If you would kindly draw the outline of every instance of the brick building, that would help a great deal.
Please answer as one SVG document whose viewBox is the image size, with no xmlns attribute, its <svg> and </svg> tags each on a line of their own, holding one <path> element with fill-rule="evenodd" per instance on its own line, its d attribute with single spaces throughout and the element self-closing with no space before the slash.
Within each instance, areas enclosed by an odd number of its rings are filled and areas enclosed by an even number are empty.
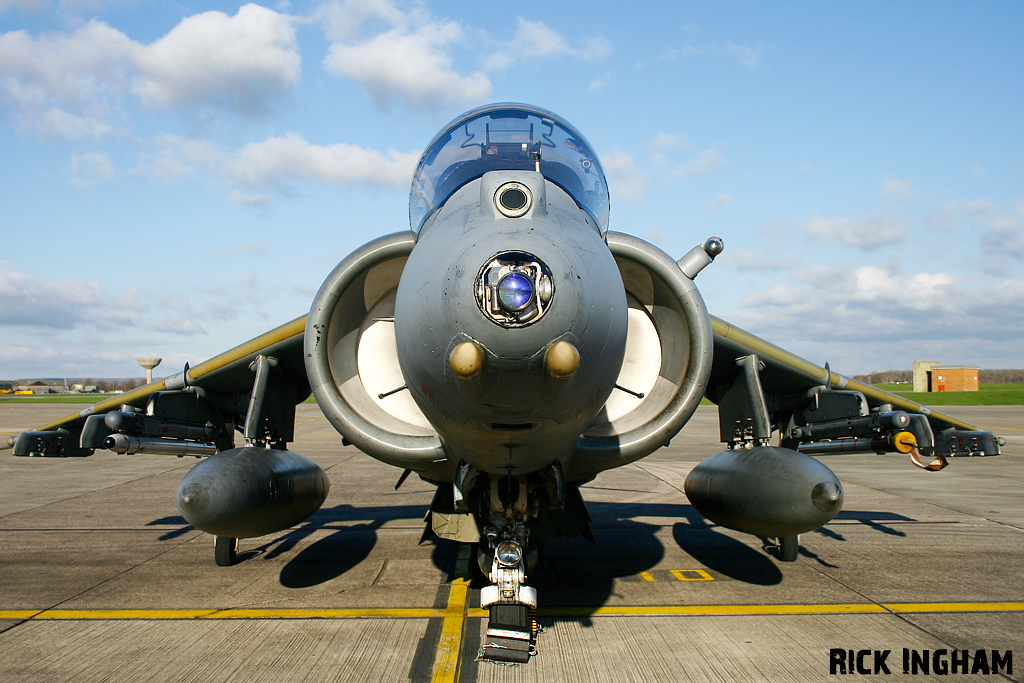
<svg viewBox="0 0 1024 683">
<path fill-rule="evenodd" d="M 979 391 L 979 371 L 978 367 L 960 366 L 942 366 L 938 362 L 926 361 L 914 361 L 914 392 L 952 392 Z"/>
</svg>

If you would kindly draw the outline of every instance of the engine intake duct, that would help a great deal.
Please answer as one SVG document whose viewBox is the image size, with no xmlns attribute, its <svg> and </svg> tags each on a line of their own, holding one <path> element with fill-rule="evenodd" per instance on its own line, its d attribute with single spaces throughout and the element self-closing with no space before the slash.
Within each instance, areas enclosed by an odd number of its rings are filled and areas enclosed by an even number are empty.
<svg viewBox="0 0 1024 683">
<path fill-rule="evenodd" d="M 835 439 L 843 439 L 853 437 L 864 437 L 876 435 L 880 432 L 893 432 L 906 429 L 910 424 L 910 417 L 905 411 L 892 411 L 894 412 L 874 413 L 869 415 L 812 423 L 792 428 L 789 437 L 803 441 Z M 798 450 L 804 451 L 802 447 Z"/>
<path fill-rule="evenodd" d="M 141 436 L 135 436 L 117 433 L 109 435 L 104 441 L 103 447 L 119 454 L 160 454 L 182 456 L 194 456 L 199 457 L 215 455 L 219 451 L 214 444 L 174 439 L 166 439 Z"/>
</svg>

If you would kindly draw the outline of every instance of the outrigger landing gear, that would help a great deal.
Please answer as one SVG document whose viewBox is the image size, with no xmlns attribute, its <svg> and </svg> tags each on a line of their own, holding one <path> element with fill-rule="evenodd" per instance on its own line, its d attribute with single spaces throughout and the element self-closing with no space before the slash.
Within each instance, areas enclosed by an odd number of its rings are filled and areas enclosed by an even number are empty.
<svg viewBox="0 0 1024 683">
<path fill-rule="evenodd" d="M 779 537 L 777 540 L 777 550 L 779 559 L 784 562 L 792 562 L 797 560 L 800 546 L 799 541 L 799 536 L 793 536 Z"/>
</svg>

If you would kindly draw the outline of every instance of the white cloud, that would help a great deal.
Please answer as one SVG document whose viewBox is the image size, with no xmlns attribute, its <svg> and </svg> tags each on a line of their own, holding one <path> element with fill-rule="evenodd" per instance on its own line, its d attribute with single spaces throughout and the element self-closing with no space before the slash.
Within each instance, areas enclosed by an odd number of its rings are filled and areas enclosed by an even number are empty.
<svg viewBox="0 0 1024 683">
<path fill-rule="evenodd" d="M 1024 330 L 1024 319 L 1018 313 L 1024 306 L 1024 283 L 1015 280 L 981 282 L 951 273 L 902 273 L 898 268 L 869 265 L 851 269 L 840 266 L 813 267 L 796 275 L 788 284 L 778 284 L 747 294 L 741 305 L 749 311 L 730 321 L 815 362 L 832 361 L 834 369 L 847 374 L 910 366 L 911 361 L 941 352 L 940 358 L 949 363 L 986 364 L 988 358 L 1019 356 L 1015 349 Z"/>
<path fill-rule="evenodd" d="M 589 62 L 598 62 L 608 58 L 614 50 L 614 44 L 609 40 L 600 36 L 585 39 L 583 48 L 578 51 L 580 57 Z"/>
<path fill-rule="evenodd" d="M 371 97 L 379 109 L 388 110 L 398 100 L 417 108 L 431 109 L 480 101 L 488 97 L 492 88 L 490 80 L 481 70 L 464 76 L 454 68 L 450 51 L 465 40 L 464 31 L 460 22 L 434 19 L 426 10 L 416 7 L 406 13 L 387 0 L 353 1 L 331 3 L 318 15 L 333 42 L 323 62 L 328 72 L 355 80 Z"/>
<path fill-rule="evenodd" d="M 244 5 L 234 17 L 216 11 L 185 18 L 164 37 L 147 46 L 96 19 L 69 33 L 45 33 L 35 37 L 23 30 L 0 34 L 0 96 L 7 100 L 19 126 L 44 137 L 60 139 L 96 139 L 128 134 L 122 109 L 124 98 L 133 90 L 145 104 L 160 107 L 207 105 L 244 114 L 259 114 L 299 82 L 299 60 L 292 18 L 255 5 Z"/>
<path fill-rule="evenodd" d="M 69 329 L 82 326 L 103 330 L 111 330 L 136 324 L 139 319 L 139 312 L 145 308 L 137 292 L 129 291 L 117 296 L 108 295 L 97 282 L 79 279 L 47 280 L 6 268 L 0 268 L 0 324 L 38 329 Z"/>
<path fill-rule="evenodd" d="M 464 77 L 455 71 L 446 50 L 449 44 L 461 39 L 461 30 L 453 21 L 424 27 L 414 33 L 391 31 L 381 34 L 366 42 L 353 45 L 337 43 L 332 45 L 324 62 L 327 69 L 337 75 L 345 75 L 358 82 L 370 95 L 381 110 L 388 110 L 396 100 L 403 100 L 415 107 L 432 108 L 481 100 L 490 94 L 492 87 L 486 75 L 479 71 Z"/>
<path fill-rule="evenodd" d="M 132 69 L 132 58 L 138 47 L 122 33 L 98 21 L 92 21 L 74 32 L 66 34 L 43 34 L 36 39 L 23 30 L 0 34 L 0 91 L 9 102 L 19 124 L 48 138 L 102 138 L 118 132 L 112 120 Z"/>
<path fill-rule="evenodd" d="M 183 106 L 212 103 L 226 105 L 235 111 L 251 114 L 264 112 L 271 103 L 297 85 L 300 75 L 300 63 L 293 18 L 254 4 L 241 6 L 235 16 L 213 11 L 187 17 L 164 37 L 139 51 L 136 60 L 139 72 L 134 80 L 134 88 L 144 103 L 162 107 Z"/>
<path fill-rule="evenodd" d="M 71 184 L 80 188 L 90 187 L 98 182 L 109 179 L 114 177 L 115 173 L 113 164 L 108 154 L 97 152 L 90 152 L 72 156 L 70 165 L 71 175 Z"/>
<path fill-rule="evenodd" d="M 588 91 L 596 92 L 604 90 L 609 86 L 615 76 L 615 72 L 606 72 L 590 82 L 587 87 Z"/>
<path fill-rule="evenodd" d="M 253 242 L 247 243 L 235 246 L 230 249 L 229 253 L 247 255 L 267 255 L 271 253 L 270 249 L 269 249 L 263 245 Z"/>
<path fill-rule="evenodd" d="M 28 13 L 36 13 L 45 11 L 47 8 L 47 4 L 46 0 L 0 0 L 0 13 L 15 10 Z"/>
<path fill-rule="evenodd" d="M 724 45 L 716 43 L 699 46 L 691 44 L 686 44 L 680 47 L 670 49 L 661 54 L 661 59 L 668 61 L 679 61 L 698 56 L 727 56 L 735 61 L 740 65 L 747 68 L 757 68 L 763 61 L 763 55 L 767 48 L 763 45 L 755 47 L 739 44 L 728 40 Z"/>
<path fill-rule="evenodd" d="M 718 195 L 716 198 L 703 204 L 700 208 L 705 211 L 723 211 L 728 210 L 732 206 L 734 199 L 732 195 L 722 193 Z"/>
<path fill-rule="evenodd" d="M 805 226 L 805 230 L 809 235 L 819 238 L 826 243 L 843 245 L 868 250 L 872 250 L 901 241 L 912 228 L 911 220 L 901 216 L 884 212 L 877 212 L 869 216 L 861 218 L 825 218 L 817 215 L 809 219 Z"/>
<path fill-rule="evenodd" d="M 229 195 L 229 201 L 236 204 L 249 208 L 263 208 L 269 205 L 273 202 L 273 198 L 264 194 L 247 194 L 233 189 Z"/>
<path fill-rule="evenodd" d="M 651 144 L 651 147 L 657 150 L 664 150 L 676 148 L 682 146 L 693 147 L 686 137 L 667 133 L 663 131 L 659 130 Z"/>
<path fill-rule="evenodd" d="M 486 69 L 504 69 L 524 60 L 537 60 L 564 55 L 583 59 L 590 62 L 596 62 L 606 59 L 614 49 L 610 41 L 602 37 L 592 37 L 584 40 L 582 46 L 577 48 L 572 47 L 564 36 L 549 27 L 541 21 L 532 21 L 522 17 L 517 17 L 517 30 L 510 41 L 503 44 L 485 60 L 484 65 Z"/>
<path fill-rule="evenodd" d="M 769 252 L 761 249 L 728 249 L 725 254 L 716 261 L 723 267 L 745 273 L 756 272 L 787 272 L 796 268 L 803 258 L 799 254 L 782 257 L 775 256 Z"/>
<path fill-rule="evenodd" d="M 638 199 L 646 193 L 646 180 L 637 167 L 633 159 L 628 153 L 620 151 L 614 151 L 603 158 L 602 164 L 609 181 L 609 190 L 613 200 L 633 200 Z"/>
<path fill-rule="evenodd" d="M 723 154 L 719 150 L 712 148 L 697 150 L 687 159 L 676 164 L 672 171 L 674 177 L 680 177 L 709 174 L 725 165 L 725 159 Z"/>
<path fill-rule="evenodd" d="M 255 190 L 288 193 L 292 181 L 310 181 L 336 185 L 344 185 L 356 182 L 395 188 L 407 188 L 419 158 L 420 152 L 379 151 L 343 143 L 318 145 L 308 142 L 299 133 L 289 133 L 248 144 L 236 151 L 224 149 L 205 141 L 163 135 L 156 143 L 160 146 L 150 170 L 158 175 L 168 168 L 177 169 L 180 174 L 204 171 L 230 184 Z M 265 206 L 272 200 L 268 195 L 244 193 L 236 190 L 230 194 L 230 201 L 251 207 Z"/>
<path fill-rule="evenodd" d="M 738 63 L 744 67 L 753 68 L 759 66 L 762 61 L 763 46 L 755 48 L 750 46 L 740 45 L 730 41 L 726 43 L 725 52 L 735 58 Z"/>
<path fill-rule="evenodd" d="M 926 219 L 931 226 L 946 231 L 961 230 L 978 238 L 988 266 L 1000 272 L 1005 272 L 1009 267 L 1010 262 L 1024 261 L 1024 202 L 1020 202 L 1013 209 L 1007 210 L 1000 209 L 989 200 L 964 200 L 944 203 L 935 211 L 929 214 Z"/>
<path fill-rule="evenodd" d="M 199 323 L 192 319 L 188 318 L 165 318 L 150 322 L 146 327 L 151 331 L 167 333 L 186 336 L 205 334 L 205 331 Z"/>
<path fill-rule="evenodd" d="M 426 10 L 414 7 L 408 12 L 401 10 L 390 0 L 329 0 L 314 12 L 314 18 L 321 22 L 329 39 L 333 42 L 343 42 L 352 40 L 360 36 L 368 24 L 378 24 L 388 28 L 402 26 L 414 23 L 429 23 L 431 19 Z"/>
<path fill-rule="evenodd" d="M 531 59 L 540 59 L 573 52 L 564 37 L 550 28 L 540 21 L 531 21 L 522 17 L 517 17 L 518 27 L 512 39 L 484 61 L 486 69 L 504 69 L 514 64 L 524 57 Z"/>
<path fill-rule="evenodd" d="M 907 201 L 913 199 L 916 195 L 910 181 L 904 180 L 889 179 L 884 182 L 881 189 L 882 196 L 886 198 L 901 201 Z"/>
<path fill-rule="evenodd" d="M 650 144 L 651 149 L 650 160 L 659 170 L 659 175 L 667 181 L 675 180 L 689 176 L 710 174 L 725 164 L 724 154 L 714 148 L 699 149 L 686 137 L 659 130 Z"/>
<path fill-rule="evenodd" d="M 348 144 L 312 145 L 296 133 L 289 133 L 282 137 L 272 137 L 257 143 L 251 143 L 242 148 L 231 165 L 231 174 L 237 183 L 248 187 L 265 188 L 280 185 L 283 179 L 295 178 L 340 185 L 358 181 L 392 187 L 405 187 L 410 181 L 420 153 L 401 153 L 394 150 L 385 153 Z"/>
</svg>

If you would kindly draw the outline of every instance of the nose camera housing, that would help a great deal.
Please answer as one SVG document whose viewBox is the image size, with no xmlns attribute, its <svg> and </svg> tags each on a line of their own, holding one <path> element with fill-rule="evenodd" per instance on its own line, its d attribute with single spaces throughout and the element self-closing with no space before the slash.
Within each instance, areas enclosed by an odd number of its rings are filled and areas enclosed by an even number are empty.
<svg viewBox="0 0 1024 683">
<path fill-rule="evenodd" d="M 550 271 L 536 256 L 522 252 L 504 252 L 495 256 L 481 268 L 476 281 L 476 299 L 481 310 L 492 322 L 507 327 L 518 327 L 536 322 L 547 310 L 554 295 L 554 286 Z"/>
</svg>

